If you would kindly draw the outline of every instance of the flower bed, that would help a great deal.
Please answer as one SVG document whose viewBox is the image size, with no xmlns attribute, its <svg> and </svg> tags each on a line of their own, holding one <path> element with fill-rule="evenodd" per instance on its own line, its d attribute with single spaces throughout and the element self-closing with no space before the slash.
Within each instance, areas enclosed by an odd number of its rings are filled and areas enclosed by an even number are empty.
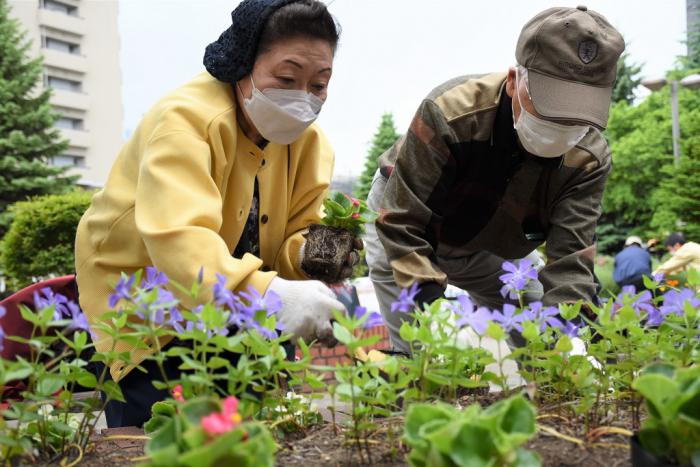
<svg viewBox="0 0 700 467">
<path fill-rule="evenodd" d="M 116 361 L 129 365 L 130 353 L 94 352 L 83 317 L 72 302 L 47 290 L 35 297 L 35 309 L 22 308 L 22 316 L 35 327 L 31 337 L 4 336 L 0 329 L 0 338 L 29 345 L 31 356 L 15 361 L 0 360 L 0 385 L 19 387 L 21 397 L 0 409 L 0 455 L 4 463 L 90 464 L 100 456 L 98 447 L 122 439 L 145 443 L 144 454 L 128 458 L 152 465 L 272 465 L 319 464 L 506 465 L 596 465 L 624 465 L 629 458 L 628 438 L 637 430 L 646 449 L 670 462 L 700 455 L 700 386 L 700 378 L 692 377 L 700 360 L 698 273 L 688 274 L 688 289 L 675 289 L 657 279 L 647 281 L 648 290 L 638 293 L 629 289 L 599 306 L 584 303 L 561 305 L 557 308 L 522 303 L 522 289 L 536 275 L 524 261 L 518 266 L 505 264 L 503 293 L 515 302 L 496 311 L 478 307 L 465 296 L 453 301 L 439 301 L 424 310 L 414 310 L 415 288 L 403 292 L 392 309 L 395 313 L 413 312 L 415 319 L 404 322 L 400 335 L 412 344 L 412 358 L 366 352 L 386 336 L 376 331 L 378 316 L 359 309 L 352 318 L 337 312 L 334 332 L 346 359 L 300 342 L 297 360 L 288 361 L 276 316 L 279 300 L 249 290 L 237 295 L 223 288 L 224 278 L 214 287 L 212 302 L 188 310 L 170 292 L 175 286 L 197 298 L 200 284 L 185 290 L 154 269 L 121 279 L 109 301 L 114 311 L 91 328 L 150 351 L 148 358 L 158 369 L 153 385 L 170 391 L 171 397 L 155 405 L 143 435 L 100 437 L 94 427 L 105 401 L 96 396 L 102 391 L 106 401 L 124 399 L 119 386 L 108 379 L 104 369 Z M 323 420 L 311 399 L 293 393 L 301 388 L 315 391 L 331 400 L 328 420 Z M 173 377 L 164 370 L 165 360 L 180 358 L 182 374 Z M 77 400 L 72 395 L 80 388 L 94 390 L 96 397 Z M 523 346 L 507 351 L 511 334 L 522 337 Z M 178 340 L 161 347 L 160 342 L 175 335 Z M 510 377 L 508 368 L 520 370 L 517 380 Z M 232 353 L 239 355 L 234 361 L 223 356 Z M 673 410 L 673 420 L 661 416 Z M 642 422 L 648 413 L 655 422 Z"/>
</svg>

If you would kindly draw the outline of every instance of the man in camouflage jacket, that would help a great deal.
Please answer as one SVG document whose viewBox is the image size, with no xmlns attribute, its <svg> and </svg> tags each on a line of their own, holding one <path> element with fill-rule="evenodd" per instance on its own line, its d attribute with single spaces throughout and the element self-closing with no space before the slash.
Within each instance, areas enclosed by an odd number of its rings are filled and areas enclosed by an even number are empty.
<svg viewBox="0 0 700 467">
<path fill-rule="evenodd" d="M 605 184 L 611 168 L 611 153 L 600 131 L 606 126 L 617 61 L 625 46 L 622 37 L 599 13 L 582 8 L 552 8 L 535 16 L 522 30 L 516 50 L 517 65 L 504 73 L 459 77 L 437 87 L 422 102 L 406 135 L 382 156 L 367 203 L 381 214 L 375 225 L 368 228 L 366 244 L 370 273 L 395 349 L 407 352 L 408 346 L 397 333 L 404 316 L 390 312 L 390 305 L 402 289 L 419 284 L 416 303 L 427 304 L 442 297 L 448 282 L 466 290 L 478 304 L 496 308 L 504 303 L 498 279 L 503 261 L 523 258 L 544 242 L 547 262 L 538 276 L 543 290 L 542 302 L 546 305 L 594 299 L 596 288 L 592 267 L 595 254 L 594 234 Z"/>
</svg>

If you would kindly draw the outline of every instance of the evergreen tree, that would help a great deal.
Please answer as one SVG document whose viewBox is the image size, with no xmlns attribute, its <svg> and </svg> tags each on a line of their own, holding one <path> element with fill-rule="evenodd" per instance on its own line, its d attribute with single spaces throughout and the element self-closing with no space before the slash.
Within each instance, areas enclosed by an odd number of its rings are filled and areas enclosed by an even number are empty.
<svg viewBox="0 0 700 467">
<path fill-rule="evenodd" d="M 626 51 L 619 59 L 617 66 L 617 77 L 612 95 L 612 102 L 615 103 L 623 101 L 631 105 L 635 97 L 634 90 L 640 85 L 641 81 L 639 75 L 641 71 L 641 65 L 634 63 L 628 64 L 629 56 Z"/>
<path fill-rule="evenodd" d="M 376 133 L 373 138 L 372 145 L 367 156 L 364 169 L 354 189 L 353 196 L 359 199 L 366 200 L 370 190 L 372 180 L 378 167 L 378 161 L 380 156 L 387 150 L 398 140 L 400 136 L 396 131 L 392 113 L 385 113 L 382 117 L 381 122 Z"/>
<path fill-rule="evenodd" d="M 65 176 L 66 169 L 47 165 L 50 158 L 62 154 L 67 147 L 67 142 L 63 141 L 59 132 L 53 126 L 57 116 L 49 102 L 50 90 L 39 91 L 39 84 L 42 77 L 42 59 L 29 59 L 30 42 L 26 38 L 17 20 L 10 18 L 10 10 L 6 0 L 0 0 L 0 238 L 5 234 L 10 222 L 10 214 L 6 211 L 10 205 L 37 195 L 67 192 L 77 177 Z"/>
</svg>

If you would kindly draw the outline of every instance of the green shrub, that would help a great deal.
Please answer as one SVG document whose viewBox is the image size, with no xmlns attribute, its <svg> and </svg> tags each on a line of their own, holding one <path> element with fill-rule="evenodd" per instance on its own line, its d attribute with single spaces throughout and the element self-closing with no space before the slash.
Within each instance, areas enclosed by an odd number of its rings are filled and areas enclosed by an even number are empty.
<svg viewBox="0 0 700 467">
<path fill-rule="evenodd" d="M 0 262 L 11 288 L 18 289 L 31 283 L 34 278 L 68 274 L 74 272 L 74 245 L 76 229 L 82 215 L 89 206 L 92 192 L 76 191 L 67 194 L 36 197 L 29 201 L 16 203 L 11 208 L 14 215 L 14 220 L 2 242 Z"/>
</svg>

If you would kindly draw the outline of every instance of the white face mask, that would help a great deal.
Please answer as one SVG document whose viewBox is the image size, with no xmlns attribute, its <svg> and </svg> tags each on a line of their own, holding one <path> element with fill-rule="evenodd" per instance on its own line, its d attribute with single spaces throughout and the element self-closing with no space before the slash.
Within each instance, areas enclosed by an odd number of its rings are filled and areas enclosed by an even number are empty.
<svg viewBox="0 0 700 467">
<path fill-rule="evenodd" d="M 300 90 L 291 90 L 272 88 L 261 91 L 256 88 L 251 75 L 251 82 L 253 86 L 252 94 L 250 99 L 244 98 L 244 106 L 249 117 L 263 138 L 271 142 L 284 145 L 292 143 L 302 134 L 304 130 L 316 120 L 323 105 L 323 101 L 313 94 Z"/>
<path fill-rule="evenodd" d="M 539 118 L 527 112 L 521 104 L 520 109 L 520 116 L 514 126 L 520 141 L 525 150 L 534 155 L 548 158 L 559 157 L 573 148 L 588 132 L 590 126 L 584 125 L 564 125 Z M 517 78 L 515 94 L 518 95 Z"/>
</svg>

